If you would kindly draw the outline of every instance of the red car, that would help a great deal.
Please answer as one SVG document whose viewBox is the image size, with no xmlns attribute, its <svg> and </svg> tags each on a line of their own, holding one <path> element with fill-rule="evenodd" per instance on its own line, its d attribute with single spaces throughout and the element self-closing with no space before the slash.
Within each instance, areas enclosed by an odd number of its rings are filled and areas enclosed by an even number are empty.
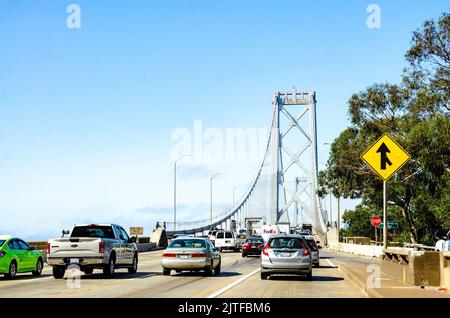
<svg viewBox="0 0 450 318">
<path fill-rule="evenodd" d="M 263 241 L 262 237 L 250 237 L 248 238 L 247 238 L 242 246 L 242 257 L 246 257 L 248 255 L 260 255 L 262 251 L 263 247 Z"/>
</svg>

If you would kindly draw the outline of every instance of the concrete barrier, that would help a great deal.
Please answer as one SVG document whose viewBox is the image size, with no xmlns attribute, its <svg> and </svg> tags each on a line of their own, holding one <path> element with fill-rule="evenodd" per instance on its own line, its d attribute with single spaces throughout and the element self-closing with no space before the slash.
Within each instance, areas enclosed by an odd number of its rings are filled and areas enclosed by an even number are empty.
<svg viewBox="0 0 450 318">
<path fill-rule="evenodd" d="M 383 246 L 368 245 L 352 244 L 346 243 L 330 242 L 328 247 L 332 250 L 349 253 L 362 256 L 375 257 L 381 257 L 383 254 Z"/>
<path fill-rule="evenodd" d="M 441 274 L 440 253 L 433 251 L 416 251 L 410 248 L 389 248 L 384 251 L 383 261 L 381 263 L 381 270 L 385 273 L 408 285 L 415 286 L 441 286 Z"/>
<path fill-rule="evenodd" d="M 446 288 L 450 288 L 450 252 L 440 252 L 440 280 L 440 284 L 441 286 Z"/>
<path fill-rule="evenodd" d="M 138 252 L 144 252 L 153 250 L 157 248 L 157 247 L 155 243 L 139 243 L 138 245 L 137 243 Z"/>
<path fill-rule="evenodd" d="M 371 243 L 371 239 L 368 237 L 343 237 L 343 241 L 344 243 L 353 244 L 366 245 L 370 245 Z"/>
</svg>

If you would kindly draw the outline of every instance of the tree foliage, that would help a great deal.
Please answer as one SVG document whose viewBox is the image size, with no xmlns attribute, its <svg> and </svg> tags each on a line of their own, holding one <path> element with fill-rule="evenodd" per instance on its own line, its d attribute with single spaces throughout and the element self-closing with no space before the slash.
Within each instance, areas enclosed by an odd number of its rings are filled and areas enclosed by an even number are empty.
<svg viewBox="0 0 450 318">
<path fill-rule="evenodd" d="M 349 231 L 355 235 L 366 233 L 354 219 L 365 217 L 366 228 L 368 223 L 366 212 L 368 206 L 380 210 L 382 206 L 382 183 L 362 161 L 360 157 L 364 150 L 384 133 L 388 133 L 403 146 L 413 159 L 388 182 L 388 200 L 391 206 L 401 213 L 405 238 L 414 243 L 418 242 L 432 244 L 434 230 L 450 229 L 450 121 L 449 112 L 450 80 L 450 16 L 447 12 L 436 21 L 427 19 L 421 28 L 413 33 L 411 47 L 405 55 L 409 65 L 404 71 L 403 81 L 398 84 L 385 83 L 372 85 L 363 91 L 353 94 L 348 102 L 348 111 L 351 127 L 345 129 L 333 143 L 326 170 L 319 173 L 319 196 L 331 191 L 335 196 L 349 198 L 362 198 L 365 206 L 359 206 L 353 211 L 346 211 L 342 219 L 349 222 Z"/>
</svg>

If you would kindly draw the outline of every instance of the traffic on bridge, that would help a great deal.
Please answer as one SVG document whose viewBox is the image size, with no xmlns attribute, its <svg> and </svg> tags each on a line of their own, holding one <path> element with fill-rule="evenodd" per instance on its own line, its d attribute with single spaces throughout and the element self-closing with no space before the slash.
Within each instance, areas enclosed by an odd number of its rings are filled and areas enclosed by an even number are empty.
<svg viewBox="0 0 450 318">
<path fill-rule="evenodd" d="M 0 308 L 36 308 L 25 305 L 40 301 L 45 310 L 57 303 L 79 315 L 88 303 L 105 315 L 104 308 L 125 310 L 128 316 L 131 308 L 166 310 L 165 314 L 225 315 L 242 314 L 275 315 L 285 311 L 308 315 L 351 311 L 344 299 L 358 300 L 367 309 L 366 298 L 426 299 L 436 305 L 450 297 L 450 12 L 443 2 L 410 1 L 407 5 L 381 0 L 377 3 L 281 1 L 153 1 L 55 4 L 42 0 L 31 2 L 0 2 L 0 274 Z"/>
</svg>

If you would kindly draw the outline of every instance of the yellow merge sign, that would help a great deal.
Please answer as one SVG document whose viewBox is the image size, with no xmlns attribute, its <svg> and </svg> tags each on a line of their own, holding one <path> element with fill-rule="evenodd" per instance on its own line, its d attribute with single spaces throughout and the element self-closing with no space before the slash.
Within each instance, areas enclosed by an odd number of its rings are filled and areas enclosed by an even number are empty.
<svg viewBox="0 0 450 318">
<path fill-rule="evenodd" d="M 381 137 L 362 154 L 361 158 L 366 163 L 385 181 L 387 180 L 408 161 L 411 159 L 410 155 L 388 135 L 385 134 Z"/>
</svg>

